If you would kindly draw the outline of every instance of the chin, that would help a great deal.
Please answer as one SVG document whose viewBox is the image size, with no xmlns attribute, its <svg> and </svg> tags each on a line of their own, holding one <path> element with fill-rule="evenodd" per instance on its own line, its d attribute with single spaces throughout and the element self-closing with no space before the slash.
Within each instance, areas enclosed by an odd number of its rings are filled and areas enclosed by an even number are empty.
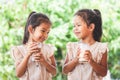
<svg viewBox="0 0 120 80">
<path fill-rule="evenodd" d="M 46 40 L 39 40 L 39 42 L 44 42 Z"/>
<path fill-rule="evenodd" d="M 78 40 L 82 39 L 80 38 L 79 36 Z"/>
<path fill-rule="evenodd" d="M 79 39 L 81 39 L 81 37 L 79 36 L 75 36 Z"/>
<path fill-rule="evenodd" d="M 40 41 L 42 40 L 34 39 L 31 41 L 38 43 L 42 42 Z"/>
<path fill-rule="evenodd" d="M 42 41 L 37 41 L 40 42 L 44 42 Z"/>
</svg>

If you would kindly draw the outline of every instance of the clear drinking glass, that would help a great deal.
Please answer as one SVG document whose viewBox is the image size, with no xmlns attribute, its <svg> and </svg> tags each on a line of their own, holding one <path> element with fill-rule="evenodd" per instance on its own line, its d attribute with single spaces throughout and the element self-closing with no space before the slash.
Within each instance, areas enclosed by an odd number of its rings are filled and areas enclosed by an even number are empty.
<svg viewBox="0 0 120 80">
<path fill-rule="evenodd" d="M 79 62 L 81 63 L 86 62 L 88 61 L 84 58 L 84 54 L 86 50 L 90 50 L 90 48 L 88 44 L 84 43 L 79 43 L 80 51 L 81 52 L 79 56 Z"/>
<path fill-rule="evenodd" d="M 37 67 L 40 65 L 38 64 L 40 63 L 36 62 L 35 61 L 34 55 L 37 53 L 33 53 L 32 56 L 32 61 L 35 62 Z M 38 43 L 38 46 L 37 44 L 39 51 L 41 51 L 42 43 Z"/>
</svg>

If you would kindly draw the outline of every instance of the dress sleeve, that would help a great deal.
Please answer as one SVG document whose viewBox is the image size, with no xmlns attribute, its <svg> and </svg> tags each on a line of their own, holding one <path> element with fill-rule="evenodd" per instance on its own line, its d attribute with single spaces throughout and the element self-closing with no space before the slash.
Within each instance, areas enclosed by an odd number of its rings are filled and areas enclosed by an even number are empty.
<svg viewBox="0 0 120 80">
<path fill-rule="evenodd" d="M 67 52 L 67 54 L 70 61 L 73 57 L 72 54 L 73 53 L 72 49 L 71 45 L 72 47 L 72 43 L 70 42 L 68 42 L 66 46 Z"/>
<path fill-rule="evenodd" d="M 107 51 L 108 54 L 109 49 L 108 48 L 108 44 L 106 43 L 101 43 L 100 46 L 99 51 L 102 55 L 103 54 Z"/>
<path fill-rule="evenodd" d="M 104 53 L 107 52 L 108 54 L 109 49 L 108 48 L 108 44 L 106 43 L 101 43 L 99 44 L 98 55 L 97 61 L 99 64 L 101 60 Z"/>
<path fill-rule="evenodd" d="M 15 46 L 11 48 L 11 56 L 14 60 L 15 62 L 15 66 L 17 66 L 17 64 L 18 64 L 22 61 L 23 57 L 23 56 L 20 51 L 19 52 L 18 46 Z"/>
<path fill-rule="evenodd" d="M 55 49 L 55 47 L 53 45 L 49 44 L 48 43 L 48 47 L 49 51 L 48 49 L 49 53 L 48 56 L 50 57 L 54 55 Z"/>
<path fill-rule="evenodd" d="M 44 48 L 44 52 L 43 50 L 45 57 L 45 59 L 49 61 L 48 62 L 52 63 L 51 62 L 51 61 L 50 57 L 53 56 L 54 56 L 55 47 L 53 45 L 49 44 L 47 44 Z"/>
</svg>

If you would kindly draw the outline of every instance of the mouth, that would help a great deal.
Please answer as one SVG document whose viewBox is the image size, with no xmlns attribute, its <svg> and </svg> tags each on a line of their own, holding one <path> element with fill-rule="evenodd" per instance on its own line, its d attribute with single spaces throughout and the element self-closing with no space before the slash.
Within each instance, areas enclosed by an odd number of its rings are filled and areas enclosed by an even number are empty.
<svg viewBox="0 0 120 80">
<path fill-rule="evenodd" d="M 42 38 L 40 39 L 42 42 L 46 40 L 45 38 Z"/>
<path fill-rule="evenodd" d="M 82 32 L 75 32 L 76 35 L 78 35 Z"/>
</svg>

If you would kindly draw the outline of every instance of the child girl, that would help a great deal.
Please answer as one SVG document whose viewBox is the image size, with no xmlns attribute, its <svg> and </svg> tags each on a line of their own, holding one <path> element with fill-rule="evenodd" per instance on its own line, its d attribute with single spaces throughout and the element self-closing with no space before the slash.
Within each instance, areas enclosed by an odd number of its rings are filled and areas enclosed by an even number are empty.
<svg viewBox="0 0 120 80">
<path fill-rule="evenodd" d="M 55 75 L 56 73 L 56 64 L 54 56 L 54 50 L 53 46 L 46 44 L 43 43 L 47 38 L 50 31 L 51 26 L 51 22 L 47 16 L 41 13 L 31 12 L 29 16 L 26 24 L 24 33 L 23 44 L 18 46 L 13 47 L 12 50 L 12 56 L 15 61 L 16 74 L 19 79 L 22 80 L 52 80 L 52 75 Z"/>
<path fill-rule="evenodd" d="M 95 9 L 94 10 L 88 9 L 84 9 L 80 10 L 75 13 L 74 20 L 73 19 L 74 26 L 73 30 L 75 35 L 76 35 L 79 40 L 78 42 L 69 42 L 67 45 L 67 53 L 65 61 L 63 68 L 63 72 L 67 74 L 68 76 L 68 80 L 102 80 L 102 79 L 107 73 L 107 53 L 108 51 L 107 44 L 105 43 L 100 42 L 100 41 L 102 34 L 102 23 L 101 14 L 99 10 Z M 89 46 L 87 47 L 81 47 L 80 44 L 85 44 Z M 83 49 L 81 48 L 86 48 L 84 52 L 85 53 L 82 53 Z M 82 58 L 84 58 L 85 61 L 84 62 L 80 61 L 83 59 Z M 79 57 L 81 56 L 79 55 L 83 54 L 83 57 Z M 90 49 L 87 49 L 88 48 Z"/>
</svg>

